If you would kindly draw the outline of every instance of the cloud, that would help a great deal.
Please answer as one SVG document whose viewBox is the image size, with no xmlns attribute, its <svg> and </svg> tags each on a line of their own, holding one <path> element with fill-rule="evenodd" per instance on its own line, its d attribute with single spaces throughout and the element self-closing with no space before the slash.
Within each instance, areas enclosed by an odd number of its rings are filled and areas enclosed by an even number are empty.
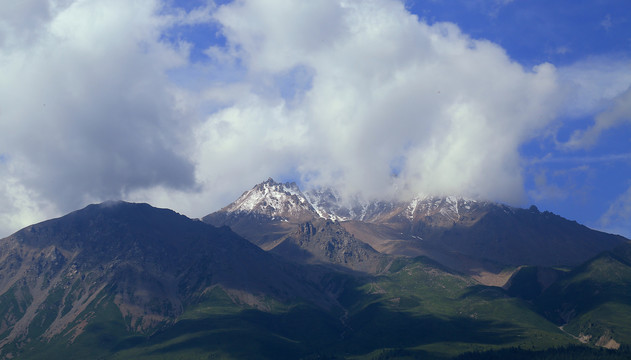
<svg viewBox="0 0 631 360">
<path fill-rule="evenodd" d="M 572 163 L 578 163 L 582 164 L 591 163 L 603 163 L 624 162 L 628 162 L 631 158 L 631 153 L 621 153 L 617 154 L 609 154 L 593 156 L 574 156 L 570 157 L 566 156 L 553 156 L 552 154 L 548 154 L 541 158 L 531 159 L 528 161 L 529 165 L 533 165 L 551 163 L 561 163 L 565 164 Z"/>
<path fill-rule="evenodd" d="M 192 118 L 187 113 L 180 111 L 175 89 L 167 75 L 168 70 L 187 64 L 186 46 L 162 42 L 161 33 L 179 19 L 172 15 L 160 15 L 161 5 L 156 1 L 131 2 L 121 0 L 93 1 L 37 1 L 3 2 L 0 11 L 0 72 L 2 76 L 0 83 L 0 153 L 6 158 L 0 165 L 0 174 L 11 180 L 0 186 L 1 195 L 7 202 L 3 206 L 11 213 L 5 222 L 24 225 L 36 218 L 27 214 L 47 214 L 51 211 L 38 212 L 39 203 L 47 203 L 46 208 L 64 212 L 76 209 L 89 201 L 124 197 L 126 193 L 135 189 L 164 184 L 173 188 L 191 187 L 194 183 L 194 166 L 188 158 L 187 140 L 190 136 Z"/>
<path fill-rule="evenodd" d="M 608 232 L 617 233 L 627 237 L 631 238 L 631 219 L 631 186 L 627 191 L 622 194 L 613 202 L 605 213 L 601 217 L 599 222 L 603 229 Z"/>
<path fill-rule="evenodd" d="M 568 191 L 557 185 L 549 181 L 546 170 L 539 171 L 534 177 L 535 188 L 529 191 L 529 196 L 536 201 L 551 199 L 564 200 L 568 195 Z"/>
<path fill-rule="evenodd" d="M 20 184 L 19 179 L 12 177 L 5 173 L 0 173 L 0 204 L 4 204 L 0 208 L 0 229 L 3 233 L 1 235 L 7 235 L 11 232 L 18 230 L 19 227 L 24 226 L 58 215 L 57 211 L 52 203 L 45 200 L 38 194 Z"/>
<path fill-rule="evenodd" d="M 348 194 L 358 190 L 368 197 L 393 196 L 394 188 L 400 193 L 429 192 L 484 197 L 513 202 L 524 196 L 518 147 L 554 119 L 557 88 L 555 68 L 547 63 L 528 70 L 511 60 L 500 47 L 487 41 L 473 40 L 449 23 L 426 24 L 410 13 L 397 1 L 294 2 L 280 1 L 242 1 L 223 6 L 215 14 L 229 45 L 221 54 L 245 66 L 251 89 L 249 96 L 235 100 L 232 106 L 210 116 L 198 130 L 199 150 L 198 175 L 214 184 L 221 183 L 215 164 L 224 161 L 229 173 L 249 184 L 268 175 L 282 174 L 290 169 L 296 172 L 308 186 L 336 186 Z M 280 87 L 297 71 L 303 78 L 293 90 L 291 98 L 284 97 Z"/>
<path fill-rule="evenodd" d="M 569 118 L 591 117 L 610 108 L 614 100 L 631 87 L 631 61 L 627 58 L 616 56 L 608 57 L 593 57 L 565 66 L 558 68 L 559 82 L 564 100 L 561 115 Z"/>
<path fill-rule="evenodd" d="M 0 199 L 8 201 L 11 215 L 0 214 L 5 224 L 24 224 L 36 217 L 73 210 L 90 202 L 119 197 L 172 208 L 191 216 L 201 216 L 228 203 L 246 189 L 268 177 L 300 180 L 305 187 L 333 186 L 349 196 L 360 193 L 369 198 L 407 197 L 417 193 L 451 194 L 517 203 L 525 197 L 519 147 L 553 123 L 569 92 L 562 87 L 564 75 L 587 90 L 572 95 L 574 99 L 597 92 L 584 77 L 570 75 L 577 67 L 560 71 L 548 63 L 528 69 L 510 59 L 502 48 L 488 41 L 471 39 L 452 23 L 428 24 L 408 12 L 402 2 L 393 0 L 335 1 L 243 0 L 185 11 L 171 8 L 157 0 L 31 1 L 0 11 L 0 74 L 0 116 L 4 129 L 0 133 L 0 174 L 5 180 L 0 186 Z M 179 38 L 173 27 L 206 24 L 210 20 L 222 33 L 206 35 L 220 40 L 206 50 L 207 61 L 192 63 L 188 54 L 193 45 Z M 600 97 L 588 96 L 594 103 L 588 110 L 573 102 L 575 111 L 593 111 Z M 603 98 L 607 101 L 620 94 L 619 88 Z"/>
<path fill-rule="evenodd" d="M 560 149 L 573 151 L 589 149 L 597 144 L 601 134 L 605 131 L 631 121 L 631 61 L 626 57 L 616 56 L 602 57 L 589 58 L 558 69 L 560 89 L 564 97 L 562 110 L 559 114 L 567 124 L 572 124 L 572 119 L 594 118 L 593 125 L 587 128 L 575 128 L 566 141 L 556 143 Z"/>
<path fill-rule="evenodd" d="M 608 31 L 612 28 L 613 24 L 612 22 L 611 15 L 609 14 L 607 14 L 600 24 L 606 31 Z"/>
<path fill-rule="evenodd" d="M 571 149 L 583 149 L 592 147 L 597 143 L 600 136 L 603 132 L 625 123 L 631 123 L 631 87 L 628 90 L 615 98 L 611 107 L 605 111 L 599 114 L 595 118 L 594 125 L 586 129 L 582 129 L 574 131 L 569 139 L 563 146 Z"/>
</svg>

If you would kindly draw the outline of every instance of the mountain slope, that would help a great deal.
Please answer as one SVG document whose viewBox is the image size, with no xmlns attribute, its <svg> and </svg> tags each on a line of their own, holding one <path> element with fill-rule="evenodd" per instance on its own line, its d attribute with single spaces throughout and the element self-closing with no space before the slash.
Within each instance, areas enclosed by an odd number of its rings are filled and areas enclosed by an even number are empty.
<svg viewBox="0 0 631 360">
<path fill-rule="evenodd" d="M 535 301 L 543 313 L 553 321 L 560 325 L 564 325 L 565 330 L 584 341 L 601 346 L 616 348 L 622 343 L 631 344 L 631 243 L 626 243 L 610 252 L 605 252 L 569 272 L 566 276 L 553 284 Z"/>
<path fill-rule="evenodd" d="M 610 250 L 626 241 L 623 237 L 599 232 L 549 212 L 541 212 L 535 207 L 521 209 L 495 203 L 455 197 L 420 196 L 410 201 L 387 202 L 383 201 L 344 200 L 331 189 L 322 189 L 303 192 L 293 183 L 280 184 L 269 179 L 245 193 L 233 203 L 219 211 L 205 216 L 202 220 L 219 227 L 225 225 L 267 251 L 279 245 L 283 238 L 296 231 L 306 220 L 327 219 L 338 221 L 357 240 L 365 243 L 383 254 L 410 256 L 428 256 L 454 269 L 475 275 L 482 281 L 491 273 L 489 283 L 498 283 L 508 278 L 497 274 L 504 268 L 523 265 L 546 266 L 575 266 L 604 251 Z"/>
<path fill-rule="evenodd" d="M 202 221 L 215 226 L 228 226 L 234 231 L 266 250 L 270 249 L 277 245 L 278 240 L 296 229 L 296 225 L 319 217 L 316 211 L 306 199 L 295 183 L 277 183 L 271 178 L 266 181 L 255 186 L 241 195 L 237 200 L 218 211 L 203 217 Z"/>
<path fill-rule="evenodd" d="M 610 345 L 627 341 L 628 272 L 631 251 L 627 246 L 597 258 L 556 281 L 547 279 L 545 271 L 530 273 L 526 266 L 512 281 L 527 285 L 503 288 L 481 285 L 468 275 L 455 271 L 427 257 L 386 257 L 358 240 L 336 221 L 319 218 L 295 224 L 296 228 L 280 238 L 277 247 L 266 252 L 225 228 L 217 228 L 164 209 L 156 209 L 148 205 L 118 202 L 92 205 L 61 218 L 34 225 L 0 241 L 0 356 L 26 359 L 57 358 L 169 359 L 174 358 L 259 358 L 263 359 L 336 358 L 377 358 L 397 354 L 390 349 L 421 358 L 446 359 L 467 351 L 516 347 L 539 349 L 580 343 L 569 334 L 580 336 L 572 327 L 588 325 L 608 331 L 600 335 L 591 331 L 593 343 Z M 553 321 L 564 317 L 571 310 L 564 333 Z M 295 264 L 279 259 L 287 245 Z M 580 289 L 590 289 L 590 296 L 580 296 Z M 530 283 L 546 285 L 530 291 Z M 307 261 L 326 265 L 298 265 Z M 346 264 L 344 271 L 330 270 Z M 361 270 L 361 275 L 346 268 Z"/>
<path fill-rule="evenodd" d="M 352 353 L 363 351 L 363 358 L 378 358 L 379 349 L 408 349 L 401 358 L 446 359 L 465 351 L 513 346 L 544 348 L 574 343 L 573 339 L 533 310 L 531 306 L 520 299 L 510 297 L 500 288 L 483 286 L 467 277 L 452 271 L 425 257 L 399 258 L 391 265 L 388 271 L 346 290 L 339 299 L 349 311 L 345 347 L 345 351 Z"/>
<path fill-rule="evenodd" d="M 334 300 L 314 284 L 318 275 L 308 274 L 295 265 L 281 261 L 241 238 L 226 228 L 216 228 L 164 209 L 157 209 L 148 205 L 118 202 L 92 205 L 63 217 L 28 227 L 0 241 L 0 348 L 4 357 L 40 343 L 62 338 L 70 342 L 87 337 L 94 326 L 113 326 L 113 334 L 148 334 L 170 324 L 213 288 L 220 287 L 234 303 L 267 310 L 271 303 L 305 302 L 326 309 L 334 307 Z M 101 316 L 106 313 L 111 314 L 106 319 Z"/>
<path fill-rule="evenodd" d="M 353 270 L 371 273 L 376 273 L 384 269 L 391 260 L 385 255 L 381 254 L 365 243 L 358 240 L 338 223 L 330 220 L 317 219 L 310 222 L 306 222 L 299 225 L 297 230 L 282 238 L 279 243 L 269 251 L 288 259 L 305 263 L 328 264 L 338 265 L 342 268 L 348 268 Z"/>
</svg>

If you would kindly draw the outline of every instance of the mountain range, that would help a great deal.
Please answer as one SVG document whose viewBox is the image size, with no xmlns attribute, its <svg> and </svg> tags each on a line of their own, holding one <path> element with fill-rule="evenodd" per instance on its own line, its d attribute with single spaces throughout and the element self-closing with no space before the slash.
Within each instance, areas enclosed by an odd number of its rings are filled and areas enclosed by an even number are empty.
<svg viewBox="0 0 631 360">
<path fill-rule="evenodd" d="M 631 338 L 631 243 L 621 236 L 602 233 L 538 208 L 521 209 L 486 201 L 453 197 L 420 196 L 410 201 L 368 201 L 342 199 L 334 190 L 321 189 L 302 192 L 295 183 L 278 183 L 270 179 L 247 191 L 233 203 L 198 220 L 148 205 L 116 201 L 92 205 L 62 217 L 30 226 L 0 241 L 0 357 L 8 359 L 68 358 L 159 359 L 184 358 L 263 358 L 276 359 L 369 358 L 414 358 L 449 359 L 470 351 L 518 348 L 541 352 L 553 347 L 581 345 L 619 349 L 610 356 L 626 355 Z"/>
<path fill-rule="evenodd" d="M 488 284 L 497 284 L 499 272 L 508 266 L 530 265 L 541 266 L 575 266 L 604 251 L 609 250 L 626 241 L 623 237 L 598 232 L 549 212 L 541 212 L 534 206 L 522 209 L 491 202 L 453 197 L 418 196 L 410 201 L 392 202 L 377 202 L 345 201 L 331 190 L 301 192 L 295 183 L 277 183 L 269 179 L 245 193 L 234 202 L 220 210 L 204 217 L 202 221 L 218 226 L 226 226 L 266 250 L 273 250 L 289 239 L 300 224 L 326 219 L 329 225 L 348 238 L 352 237 L 382 254 L 408 256 L 427 256 L 455 270 L 465 272 Z M 313 258 L 322 258 L 312 251 Z"/>
</svg>

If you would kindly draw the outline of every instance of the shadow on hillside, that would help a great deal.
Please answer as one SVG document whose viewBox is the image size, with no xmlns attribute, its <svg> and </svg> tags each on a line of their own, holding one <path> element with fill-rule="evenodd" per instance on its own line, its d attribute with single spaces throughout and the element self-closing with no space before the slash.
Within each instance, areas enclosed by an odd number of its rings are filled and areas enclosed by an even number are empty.
<svg viewBox="0 0 631 360">
<path fill-rule="evenodd" d="M 461 300 L 469 298 L 478 298 L 478 299 L 490 301 L 498 299 L 510 297 L 505 290 L 499 287 L 482 285 L 476 285 L 468 287 L 458 299 Z"/>
<path fill-rule="evenodd" d="M 146 355 L 174 355 L 178 353 L 189 352 L 219 353 L 238 358 L 282 358 L 293 359 L 301 357 L 336 342 L 343 329 L 342 324 L 334 317 L 316 308 L 298 307 L 287 312 L 274 314 L 253 310 L 245 310 L 235 315 L 215 315 L 202 319 L 188 319 L 179 321 L 171 327 L 151 338 L 149 346 L 156 344 L 158 349 L 152 351 Z"/>
<path fill-rule="evenodd" d="M 413 316 L 409 313 L 393 311 L 377 303 L 369 306 L 354 317 L 349 324 L 352 329 L 341 345 L 345 352 L 352 354 L 363 354 L 381 348 L 409 348 L 439 342 L 452 342 L 501 345 L 516 341 L 523 333 L 512 324 L 504 322 L 496 322 L 465 317 L 449 317 L 444 318 L 431 315 Z"/>
<path fill-rule="evenodd" d="M 572 283 L 568 286 L 554 286 L 547 290 L 538 298 L 534 300 L 539 312 L 552 321 L 560 325 L 569 321 L 571 317 L 576 317 L 589 312 L 602 306 L 608 303 L 631 304 L 631 293 L 627 284 L 610 281 L 594 281 L 590 279 L 586 279 Z"/>
<path fill-rule="evenodd" d="M 291 359 L 314 355 L 322 357 L 338 355 L 363 355 L 382 348 L 409 348 L 437 342 L 457 342 L 500 345 L 514 342 L 522 333 L 510 324 L 464 318 L 440 318 L 432 315 L 416 316 L 403 312 L 394 311 L 376 302 L 346 321 L 346 326 L 338 319 L 321 311 L 310 308 L 297 308 L 285 313 L 271 314 L 253 310 L 246 310 L 237 315 L 225 315 L 193 320 L 182 320 L 170 328 L 152 337 L 147 345 L 147 355 L 175 356 L 184 353 L 216 353 L 238 358 L 248 358 L 254 355 L 258 358 Z"/>
</svg>

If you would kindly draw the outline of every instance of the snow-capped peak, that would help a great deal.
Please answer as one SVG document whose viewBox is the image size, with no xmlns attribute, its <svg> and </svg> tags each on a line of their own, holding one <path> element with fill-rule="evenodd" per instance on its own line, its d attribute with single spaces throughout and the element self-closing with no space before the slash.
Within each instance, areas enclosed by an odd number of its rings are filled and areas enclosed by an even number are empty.
<svg viewBox="0 0 631 360">
<path fill-rule="evenodd" d="M 359 197 L 347 199 L 333 189 L 319 189 L 302 192 L 295 182 L 279 183 L 270 178 L 268 180 L 255 186 L 241 195 L 237 200 L 223 209 L 226 213 L 251 214 L 259 214 L 268 216 L 273 219 L 290 220 L 301 220 L 317 217 L 338 221 L 344 221 L 353 220 L 371 222 L 389 221 L 389 219 L 399 219 L 395 221 L 415 221 L 428 217 L 432 217 L 437 221 L 458 222 L 462 220 L 463 215 L 481 207 L 485 203 L 470 199 L 453 196 L 440 197 L 438 196 L 420 195 L 407 202 L 368 201 Z"/>
<path fill-rule="evenodd" d="M 237 213 L 260 214 L 282 219 L 293 218 L 313 217 L 315 211 L 298 187 L 295 183 L 277 183 L 271 177 L 268 180 L 255 186 L 250 190 L 245 192 L 234 202 L 222 210 L 229 213 Z"/>
<path fill-rule="evenodd" d="M 419 216 L 425 216 L 440 215 L 452 221 L 459 221 L 463 212 L 467 212 L 472 209 L 473 206 L 478 205 L 478 201 L 466 198 L 453 196 L 441 197 L 421 195 L 414 198 L 408 205 L 405 211 L 405 216 L 411 220 L 412 220 Z"/>
<path fill-rule="evenodd" d="M 351 218 L 350 213 L 343 208 L 340 194 L 332 189 L 325 189 L 323 190 L 313 190 L 305 192 L 304 194 L 306 198 L 311 204 L 318 215 L 323 218 L 338 221 L 345 221 Z"/>
</svg>

